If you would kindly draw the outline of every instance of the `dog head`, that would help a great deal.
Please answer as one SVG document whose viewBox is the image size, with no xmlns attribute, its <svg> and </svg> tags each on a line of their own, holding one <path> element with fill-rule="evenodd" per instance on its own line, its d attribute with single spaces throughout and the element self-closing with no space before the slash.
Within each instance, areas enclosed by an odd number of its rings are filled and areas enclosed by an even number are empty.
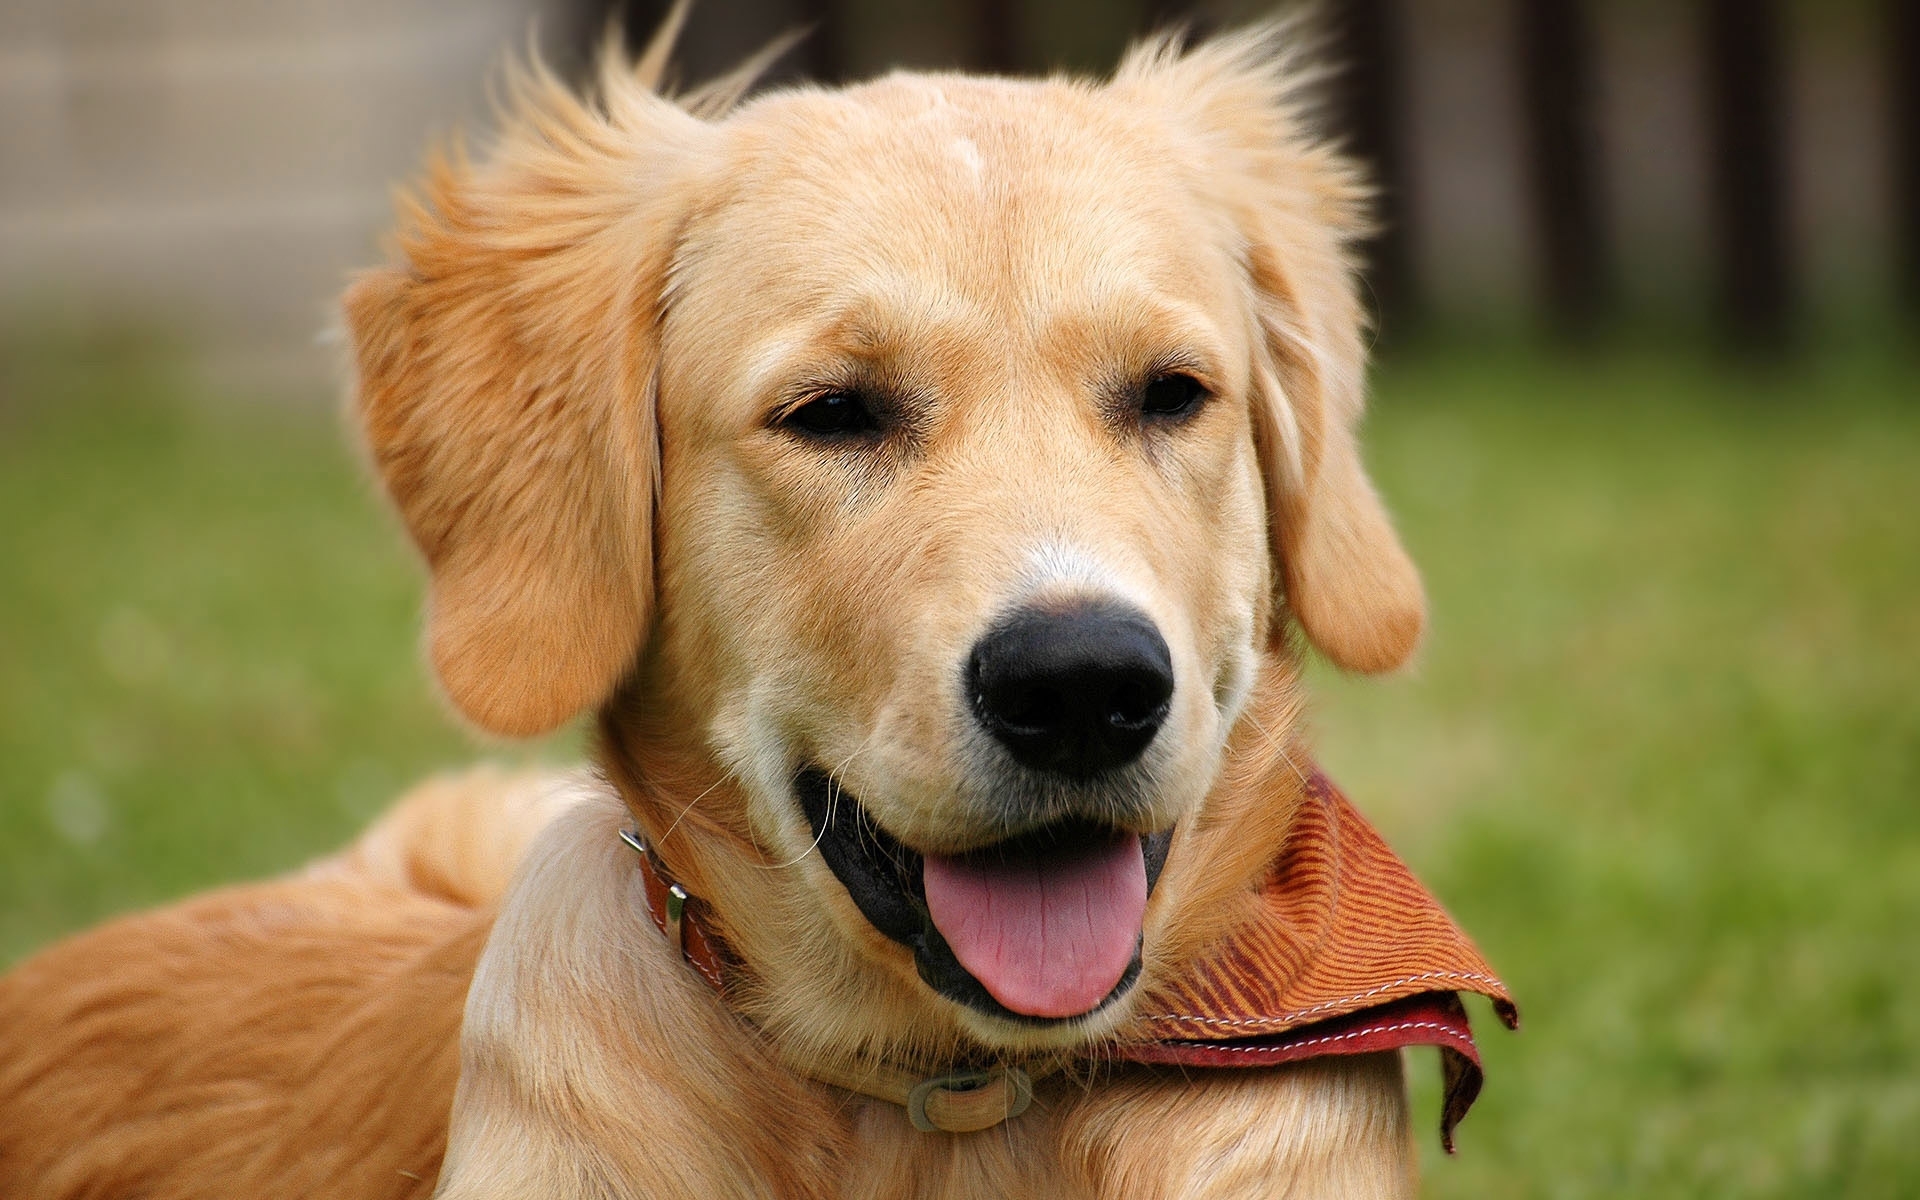
<svg viewBox="0 0 1920 1200">
<path fill-rule="evenodd" d="M 1337 665 L 1368 672 L 1394 668 L 1415 648 L 1424 615 L 1419 583 L 1362 471 L 1353 437 L 1362 402 L 1362 326 L 1349 247 L 1362 231 L 1365 191 L 1353 168 L 1305 130 L 1281 36 L 1265 31 L 1178 51 L 1166 42 L 1136 50 L 1107 84 L 898 74 L 848 90 L 787 89 L 730 109 L 735 83 L 676 104 L 652 92 L 657 50 L 636 71 L 609 66 L 593 106 L 538 74 L 518 87 L 511 120 L 485 162 L 440 164 L 406 223 L 398 265 L 363 276 L 346 300 L 359 365 L 358 405 L 374 461 L 431 568 L 430 654 L 450 698 L 480 726 L 506 734 L 539 733 L 597 706 L 635 811 L 659 838 L 678 813 L 695 824 L 661 852 L 708 895 L 755 973 L 761 1017 L 805 1040 L 1036 1045 L 1095 1037 L 1121 1020 L 1218 853 L 1196 836 L 1258 690 L 1291 687 L 1290 625 Z"/>
</svg>

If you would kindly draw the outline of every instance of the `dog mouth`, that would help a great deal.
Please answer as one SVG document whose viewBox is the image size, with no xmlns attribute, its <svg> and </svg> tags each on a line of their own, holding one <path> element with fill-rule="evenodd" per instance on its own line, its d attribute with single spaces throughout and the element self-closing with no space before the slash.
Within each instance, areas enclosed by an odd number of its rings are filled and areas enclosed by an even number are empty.
<svg viewBox="0 0 1920 1200">
<path fill-rule="evenodd" d="M 904 844 L 879 825 L 857 799 L 819 768 L 802 769 L 793 787 L 822 857 L 868 922 L 882 934 L 912 950 L 918 975 L 937 993 L 986 1014 L 1029 1026 L 1056 1024 L 1090 1016 L 1125 994 L 1140 974 L 1143 909 L 1165 861 L 1172 830 L 1143 835 L 1082 818 L 1055 822 L 959 855 L 924 854 Z"/>
</svg>

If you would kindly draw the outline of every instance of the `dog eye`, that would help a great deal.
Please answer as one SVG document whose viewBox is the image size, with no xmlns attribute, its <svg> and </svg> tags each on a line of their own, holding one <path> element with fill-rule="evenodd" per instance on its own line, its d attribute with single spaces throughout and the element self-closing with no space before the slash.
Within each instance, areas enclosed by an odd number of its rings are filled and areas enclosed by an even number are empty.
<svg viewBox="0 0 1920 1200">
<path fill-rule="evenodd" d="M 1146 384 L 1140 399 L 1140 409 L 1143 415 L 1150 417 L 1183 417 L 1196 410 L 1209 395 L 1206 389 L 1197 379 L 1183 373 L 1167 373 L 1155 377 Z"/>
<path fill-rule="evenodd" d="M 879 426 L 869 408 L 859 395 L 848 391 L 833 391 L 818 395 L 792 410 L 781 419 L 781 424 L 806 436 L 821 438 L 854 436 L 875 431 Z"/>
</svg>

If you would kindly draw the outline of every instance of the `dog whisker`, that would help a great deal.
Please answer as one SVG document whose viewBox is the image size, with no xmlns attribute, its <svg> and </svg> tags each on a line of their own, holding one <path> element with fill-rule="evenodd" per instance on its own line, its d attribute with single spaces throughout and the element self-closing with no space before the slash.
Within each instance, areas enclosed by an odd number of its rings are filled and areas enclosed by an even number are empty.
<svg viewBox="0 0 1920 1200">
<path fill-rule="evenodd" d="M 796 866 L 817 851 L 831 819 L 823 823 L 820 832 L 815 835 L 804 850 L 792 858 L 783 862 L 768 864 L 755 864 L 756 869 L 774 871 L 789 869 Z"/>
<path fill-rule="evenodd" d="M 828 814 L 819 831 L 805 849 L 788 861 L 770 864 L 754 864 L 759 870 L 784 870 L 795 866 L 817 851 L 826 831 L 836 818 L 839 799 L 844 790 L 839 781 L 839 774 L 861 754 L 869 748 L 877 734 L 877 729 L 870 731 L 854 749 L 827 774 L 828 788 Z"/>
<path fill-rule="evenodd" d="M 1278 758 L 1283 761 L 1303 786 L 1308 783 L 1308 778 L 1298 765 L 1289 749 L 1274 735 L 1269 732 L 1250 711 L 1243 713 L 1243 718 L 1265 741 L 1268 749 L 1275 752 Z"/>
<path fill-rule="evenodd" d="M 659 838 L 658 842 L 663 845 L 679 826 L 682 820 L 704 799 L 720 786 L 723 780 L 716 780 L 683 807 Z"/>
</svg>

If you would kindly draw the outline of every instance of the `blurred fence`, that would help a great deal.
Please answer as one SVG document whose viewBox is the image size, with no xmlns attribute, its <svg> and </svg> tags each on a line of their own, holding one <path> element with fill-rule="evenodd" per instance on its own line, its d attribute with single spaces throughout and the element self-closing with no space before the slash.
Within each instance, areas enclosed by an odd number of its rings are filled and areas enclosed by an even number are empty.
<svg viewBox="0 0 1920 1200">
<path fill-rule="evenodd" d="M 1672 292 L 1700 291 L 1728 339 L 1747 348 L 1789 345 L 1803 321 L 1810 289 L 1872 295 L 1920 315 L 1920 0 L 1692 0 L 1669 4 L 1615 0 L 1322 0 L 1331 53 L 1345 67 L 1331 117 L 1383 183 L 1384 232 L 1371 248 L 1370 285 L 1387 332 L 1416 323 L 1424 312 L 1492 304 L 1532 309 L 1561 337 L 1584 339 L 1637 308 L 1673 311 Z M 948 39 L 932 60 L 991 71 L 1041 70 L 1071 56 L 1034 1 L 974 0 L 930 6 Z M 758 0 L 759 12 L 710 33 L 714 69 L 794 22 L 813 27 L 803 70 L 825 80 L 875 67 L 854 52 L 873 13 L 857 0 Z M 1260 8 L 1184 0 L 1148 0 L 1140 6 L 1063 6 L 1104 22 L 1114 39 L 1171 24 L 1204 30 L 1261 15 Z M 576 0 L 576 29 L 599 30 L 613 13 L 636 38 L 660 18 L 666 0 Z"/>
<path fill-rule="evenodd" d="M 1372 249 L 1371 284 L 1388 335 L 1435 315 L 1517 314 L 1570 337 L 1591 336 L 1614 321 L 1713 314 L 1746 345 L 1786 344 L 1811 311 L 1905 306 L 1920 313 L 1920 0 L 1325 0 L 1333 53 L 1347 64 L 1332 115 L 1383 180 L 1386 231 Z M 160 319 L 222 346 L 305 347 L 330 318 L 330 300 L 349 268 L 374 258 L 392 183 L 406 176 L 433 138 L 484 116 L 484 82 L 538 21 L 548 55 L 576 66 L 611 20 L 642 37 L 665 10 L 664 0 L 306 0 L 266 6 L 234 0 L 15 0 L 0 9 L 0 299 L 9 323 Z M 1264 15 L 1263 4 L 1171 0 L 705 0 L 683 40 L 686 77 L 717 72 L 783 31 L 812 27 L 783 71 L 842 81 L 899 64 L 996 70 L 1104 69 L 1132 35 L 1174 21 L 1205 30 Z"/>
</svg>

